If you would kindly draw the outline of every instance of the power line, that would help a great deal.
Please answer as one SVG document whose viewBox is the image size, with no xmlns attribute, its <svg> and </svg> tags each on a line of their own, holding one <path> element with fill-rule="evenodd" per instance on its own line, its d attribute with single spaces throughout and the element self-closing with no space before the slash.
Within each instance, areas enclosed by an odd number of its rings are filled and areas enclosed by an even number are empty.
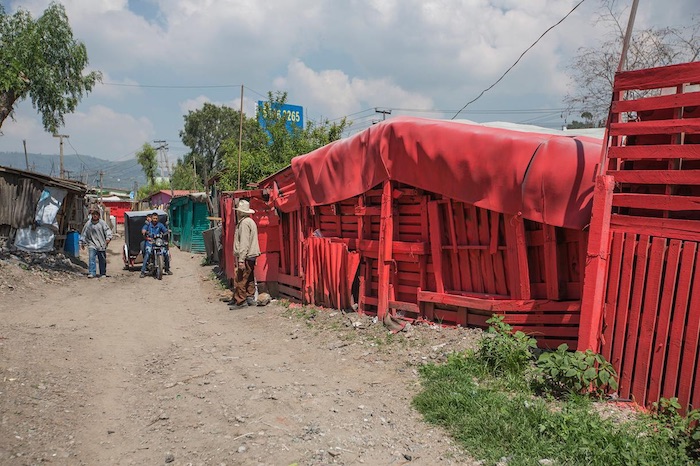
<svg viewBox="0 0 700 466">
<path fill-rule="evenodd" d="M 138 84 L 116 83 L 103 82 L 102 84 L 111 86 L 124 87 L 148 88 L 171 89 L 200 89 L 223 88 L 240 88 L 241 84 L 209 85 L 160 85 Z"/>
<path fill-rule="evenodd" d="M 244 88 L 252 92 L 265 98 L 269 97 L 268 96 L 268 95 L 262 93 L 251 88 L 247 86 L 243 85 Z M 240 86 L 241 85 L 237 86 L 240 87 Z"/>
<path fill-rule="evenodd" d="M 582 4 L 586 0 L 582 0 L 577 4 L 562 18 L 556 23 L 543 32 L 537 40 L 531 44 L 505 72 L 491 85 L 485 89 L 475 98 L 465 104 L 451 119 L 453 120 L 469 105 L 477 100 L 487 92 L 498 84 L 517 64 L 529 50 L 533 48 L 548 32 L 560 24 Z"/>
</svg>

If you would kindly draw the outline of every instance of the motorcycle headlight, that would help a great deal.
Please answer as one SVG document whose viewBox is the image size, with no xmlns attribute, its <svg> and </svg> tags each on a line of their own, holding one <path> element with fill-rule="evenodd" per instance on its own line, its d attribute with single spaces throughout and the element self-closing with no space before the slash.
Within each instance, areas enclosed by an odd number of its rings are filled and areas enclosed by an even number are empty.
<svg viewBox="0 0 700 466">
<path fill-rule="evenodd" d="M 157 238 L 155 242 L 155 245 L 159 247 L 161 247 L 163 246 L 163 242 L 162 238 Z"/>
</svg>

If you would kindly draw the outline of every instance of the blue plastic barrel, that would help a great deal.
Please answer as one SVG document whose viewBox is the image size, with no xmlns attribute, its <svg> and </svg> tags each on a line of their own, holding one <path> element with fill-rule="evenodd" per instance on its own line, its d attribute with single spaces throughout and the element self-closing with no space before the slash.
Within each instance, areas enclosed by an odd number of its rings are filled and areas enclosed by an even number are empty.
<svg viewBox="0 0 700 466">
<path fill-rule="evenodd" d="M 65 254 L 75 257 L 79 257 L 79 240 L 80 234 L 76 231 L 67 232 L 64 248 Z"/>
</svg>

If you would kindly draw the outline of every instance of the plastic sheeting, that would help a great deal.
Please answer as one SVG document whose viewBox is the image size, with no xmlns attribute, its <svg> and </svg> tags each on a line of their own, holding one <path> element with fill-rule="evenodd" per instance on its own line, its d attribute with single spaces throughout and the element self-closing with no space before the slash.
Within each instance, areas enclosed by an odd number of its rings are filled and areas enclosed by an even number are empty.
<svg viewBox="0 0 700 466">
<path fill-rule="evenodd" d="M 66 190 L 54 187 L 46 186 L 38 203 L 35 218 L 35 227 L 18 228 L 14 243 L 17 248 L 25 251 L 36 252 L 43 252 L 52 251 L 54 247 L 55 233 L 58 229 L 58 224 L 56 218 L 64 199 L 67 194 Z"/>
<path fill-rule="evenodd" d="M 590 222 L 594 179 L 601 152 L 602 141 L 586 137 L 532 133 L 448 121 L 403 117 L 385 121 L 349 138 L 338 141 L 292 160 L 296 194 L 301 205 L 315 206 L 335 203 L 358 195 L 389 179 L 480 207 L 556 226 L 581 229 Z"/>
</svg>

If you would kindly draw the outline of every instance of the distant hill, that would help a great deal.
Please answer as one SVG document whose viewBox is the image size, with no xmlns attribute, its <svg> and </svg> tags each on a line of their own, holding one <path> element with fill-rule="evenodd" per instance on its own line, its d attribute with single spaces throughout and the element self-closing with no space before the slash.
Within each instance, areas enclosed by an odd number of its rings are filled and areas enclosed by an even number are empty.
<svg viewBox="0 0 700 466">
<path fill-rule="evenodd" d="M 141 167 L 135 159 L 118 162 L 114 162 L 90 156 L 73 154 L 64 156 L 64 169 L 67 178 L 81 181 L 91 186 L 99 186 L 99 172 L 103 172 L 102 187 L 109 188 L 132 189 L 135 181 L 141 187 L 147 182 Z M 30 171 L 34 171 L 46 175 L 58 177 L 60 172 L 60 155 L 33 154 L 29 153 L 27 157 Z M 0 165 L 25 170 L 27 166 L 24 153 L 14 152 L 0 152 Z"/>
</svg>

